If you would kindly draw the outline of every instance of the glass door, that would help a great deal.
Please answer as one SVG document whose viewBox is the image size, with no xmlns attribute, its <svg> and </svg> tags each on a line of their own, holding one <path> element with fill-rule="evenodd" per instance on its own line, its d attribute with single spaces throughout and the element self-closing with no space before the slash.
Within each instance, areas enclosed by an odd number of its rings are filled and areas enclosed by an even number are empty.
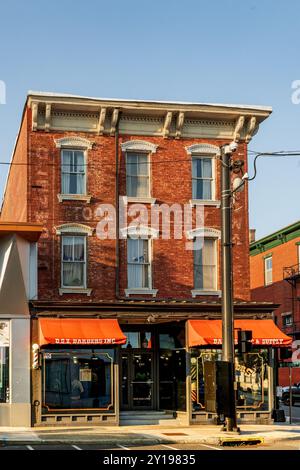
<svg viewBox="0 0 300 470">
<path fill-rule="evenodd" d="M 122 389 L 121 398 L 122 409 L 132 410 L 141 409 L 153 409 L 154 386 L 153 373 L 153 353 L 148 351 L 143 352 L 131 350 L 132 351 L 122 351 L 121 362 L 122 363 L 121 378 Z"/>
</svg>

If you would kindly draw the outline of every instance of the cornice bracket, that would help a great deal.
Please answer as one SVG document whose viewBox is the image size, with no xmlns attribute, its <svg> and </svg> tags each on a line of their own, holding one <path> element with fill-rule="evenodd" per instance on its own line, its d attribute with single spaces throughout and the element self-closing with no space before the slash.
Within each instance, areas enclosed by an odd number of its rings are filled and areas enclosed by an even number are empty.
<svg viewBox="0 0 300 470">
<path fill-rule="evenodd" d="M 119 114 L 119 110 L 120 109 L 116 108 L 113 111 L 111 121 L 110 135 L 114 135 L 116 130 L 116 126 L 118 119 Z"/>
<path fill-rule="evenodd" d="M 245 122 L 245 118 L 244 116 L 240 116 L 236 121 L 233 137 L 233 139 L 236 143 L 237 142 L 239 141 L 241 132 Z"/>
<path fill-rule="evenodd" d="M 256 117 L 253 116 L 249 119 L 247 128 L 246 133 L 246 134 L 245 140 L 248 144 L 252 138 L 254 134 L 256 129 L 257 129 L 257 121 Z"/>
<path fill-rule="evenodd" d="M 167 112 L 165 119 L 162 133 L 164 138 L 168 138 L 170 132 L 170 128 L 172 119 L 172 112 Z"/>
<path fill-rule="evenodd" d="M 177 116 L 176 125 L 176 129 L 175 138 L 178 139 L 181 137 L 181 134 L 184 123 L 184 119 L 185 115 L 184 112 L 179 112 Z"/>
<path fill-rule="evenodd" d="M 51 103 L 46 103 L 45 116 L 45 131 L 48 132 L 50 131 L 51 121 Z"/>
<path fill-rule="evenodd" d="M 32 112 L 32 130 L 35 131 L 37 130 L 38 122 L 37 123 L 38 117 L 38 102 L 32 102 L 31 106 Z"/>
<path fill-rule="evenodd" d="M 102 107 L 99 113 L 99 118 L 97 126 L 97 135 L 103 135 L 104 131 L 104 127 L 106 115 L 107 108 L 106 107 Z"/>
</svg>

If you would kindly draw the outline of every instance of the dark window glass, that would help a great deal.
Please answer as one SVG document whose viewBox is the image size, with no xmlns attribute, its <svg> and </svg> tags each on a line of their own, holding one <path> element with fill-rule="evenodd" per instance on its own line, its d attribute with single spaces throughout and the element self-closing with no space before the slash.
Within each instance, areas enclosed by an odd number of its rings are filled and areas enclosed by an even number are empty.
<svg viewBox="0 0 300 470">
<path fill-rule="evenodd" d="M 43 405 L 48 411 L 54 409 L 89 409 L 93 408 L 108 409 L 113 409 L 112 381 L 113 379 L 113 363 L 114 351 L 109 349 L 105 350 L 63 350 L 58 352 L 51 350 L 43 352 L 43 371 L 44 375 L 43 388 Z"/>
</svg>

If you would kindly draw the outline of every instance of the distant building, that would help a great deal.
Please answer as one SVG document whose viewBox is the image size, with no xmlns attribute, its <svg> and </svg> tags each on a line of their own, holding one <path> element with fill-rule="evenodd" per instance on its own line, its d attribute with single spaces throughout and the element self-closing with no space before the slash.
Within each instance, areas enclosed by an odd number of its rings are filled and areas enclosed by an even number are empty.
<svg viewBox="0 0 300 470">
<path fill-rule="evenodd" d="M 291 337 L 293 341 L 300 340 L 300 222 L 296 222 L 273 233 L 251 243 L 250 248 L 251 297 L 251 299 L 258 302 L 265 301 L 272 302 L 279 305 L 274 312 L 276 324 L 283 332 Z M 293 373 L 294 377 L 294 381 L 300 380 L 300 369 L 294 369 Z M 280 375 L 282 381 L 287 382 L 287 371 L 280 370 Z"/>
</svg>

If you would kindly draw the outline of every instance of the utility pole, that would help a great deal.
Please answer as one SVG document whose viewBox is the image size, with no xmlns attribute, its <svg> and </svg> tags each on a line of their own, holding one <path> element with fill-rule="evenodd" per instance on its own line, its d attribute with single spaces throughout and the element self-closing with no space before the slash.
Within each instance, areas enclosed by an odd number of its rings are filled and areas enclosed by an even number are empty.
<svg viewBox="0 0 300 470">
<path fill-rule="evenodd" d="M 221 213 L 222 227 L 221 234 L 222 256 L 222 360 L 228 363 L 228 383 L 226 388 L 229 392 L 229 411 L 225 417 L 225 421 L 224 430 L 240 432 L 237 426 L 236 406 L 235 391 L 234 387 L 235 379 L 234 360 L 235 356 L 234 333 L 233 287 L 232 264 L 232 212 L 231 205 L 232 193 L 231 189 L 232 153 L 237 149 L 237 144 L 233 141 L 232 144 L 221 146 L 221 161 L 222 165 L 221 178 Z"/>
</svg>

